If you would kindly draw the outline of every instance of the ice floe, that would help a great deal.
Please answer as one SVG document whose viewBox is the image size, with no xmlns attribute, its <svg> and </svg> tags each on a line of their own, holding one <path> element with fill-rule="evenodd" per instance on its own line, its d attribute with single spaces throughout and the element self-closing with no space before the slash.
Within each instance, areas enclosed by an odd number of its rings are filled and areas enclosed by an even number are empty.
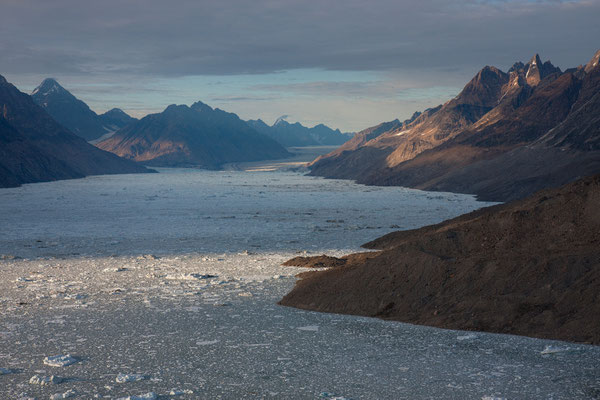
<svg viewBox="0 0 600 400">
<path fill-rule="evenodd" d="M 562 347 L 550 345 L 547 345 L 540 353 L 540 354 L 545 355 L 558 353 L 567 352 L 571 350 L 571 348 L 569 347 Z"/>
<path fill-rule="evenodd" d="M 328 392 L 322 392 L 319 394 L 319 398 L 329 399 L 332 400 L 351 400 L 351 399 L 340 395 Z"/>
<path fill-rule="evenodd" d="M 165 276 L 165 279 L 170 280 L 202 280 L 216 278 L 219 276 L 207 274 L 193 273 L 183 273 L 181 274 L 170 274 Z"/>
<path fill-rule="evenodd" d="M 117 400 L 154 400 L 158 399 L 158 395 L 156 393 L 152 392 L 148 392 L 148 393 L 140 395 L 134 396 L 130 396 L 118 398 Z"/>
<path fill-rule="evenodd" d="M 319 326 L 315 325 L 309 325 L 307 326 L 298 327 L 295 329 L 299 330 L 304 331 L 316 332 L 319 330 Z"/>
<path fill-rule="evenodd" d="M 65 367 L 79 362 L 78 358 L 73 357 L 69 354 L 64 355 L 50 356 L 44 358 L 43 363 L 50 366 L 57 367 Z"/>
<path fill-rule="evenodd" d="M 119 383 L 123 383 L 141 381 L 147 379 L 147 376 L 142 374 L 127 374 L 119 373 L 116 378 L 116 382 Z"/>
<path fill-rule="evenodd" d="M 195 393 L 191 390 L 187 389 L 183 390 L 177 389 L 172 389 L 169 393 L 170 396 L 179 396 L 187 394 L 192 394 Z"/>
<path fill-rule="evenodd" d="M 207 340 L 205 341 L 197 341 L 196 344 L 197 345 L 203 346 L 216 344 L 217 342 L 218 344 L 219 340 Z"/>
<path fill-rule="evenodd" d="M 30 378 L 29 382 L 30 384 L 43 385 L 41 386 L 63 383 L 64 379 L 60 377 L 52 375 L 52 376 L 35 375 Z"/>
<path fill-rule="evenodd" d="M 50 400 L 56 400 L 65 399 L 73 397 L 74 397 L 78 394 L 73 390 L 72 389 L 62 393 L 57 393 L 50 396 Z"/>
</svg>

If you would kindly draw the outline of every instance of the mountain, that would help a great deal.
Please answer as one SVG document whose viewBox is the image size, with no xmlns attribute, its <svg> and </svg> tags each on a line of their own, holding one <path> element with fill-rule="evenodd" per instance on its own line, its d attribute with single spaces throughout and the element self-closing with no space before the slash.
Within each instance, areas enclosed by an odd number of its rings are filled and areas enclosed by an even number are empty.
<svg viewBox="0 0 600 400">
<path fill-rule="evenodd" d="M 270 137 L 286 147 L 296 147 L 326 145 L 339 145 L 344 143 L 352 137 L 352 134 L 339 132 L 339 129 L 334 130 L 322 124 L 317 125 L 311 128 L 306 127 L 297 122 L 292 124 L 288 123 L 284 116 L 277 119 L 274 124 L 270 126 L 260 119 L 247 121 L 248 124 L 259 132 Z"/>
<path fill-rule="evenodd" d="M 280 301 L 283 305 L 324 312 L 354 314 L 451 329 L 485 331 L 600 344 L 600 208 L 600 175 L 580 180 L 557 189 L 547 189 L 521 200 L 478 210 L 438 224 L 413 230 L 393 232 L 363 246 L 380 251 L 354 254 L 340 258 L 319 256 L 291 259 L 285 265 L 312 267 L 332 266 L 329 270 L 303 273 L 293 290 Z"/>
<path fill-rule="evenodd" d="M 37 105 L 29 95 L 21 92 L 0 75 L 0 187 L 13 187 L 21 184 L 62 179 L 79 178 L 89 175 L 151 172 L 151 171 L 130 161 L 122 159 L 110 153 L 97 149 L 56 122 L 44 109 Z"/>
<path fill-rule="evenodd" d="M 96 145 L 98 143 L 107 139 L 111 137 L 120 129 L 134 122 L 138 121 L 138 119 L 132 117 L 127 114 L 122 110 L 118 108 L 113 108 L 105 113 L 98 116 L 103 126 L 105 133 L 101 136 L 93 140 L 89 140 L 89 143 Z"/>
<path fill-rule="evenodd" d="M 49 78 L 43 81 L 31 94 L 34 101 L 43 108 L 59 123 L 73 132 L 87 140 L 94 140 L 107 133 L 102 121 L 96 113 L 89 108 L 87 104 L 77 98 L 64 88 L 55 80 L 55 79 Z"/>
<path fill-rule="evenodd" d="M 352 148 L 335 151 L 314 161 L 311 166 L 311 174 L 327 177 L 353 179 L 365 184 L 406 186 L 427 190 L 450 191 L 476 194 L 480 199 L 506 201 L 524 197 L 544 187 L 558 186 L 583 176 L 600 172 L 600 150 L 598 146 L 598 79 L 599 69 L 597 52 L 593 59 L 586 65 L 563 72 L 548 61 L 543 63 L 537 54 L 526 64 L 518 62 L 506 73 L 494 67 L 485 67 L 469 82 L 457 97 L 404 123 L 388 123 L 388 129 Z"/>
<path fill-rule="evenodd" d="M 194 166 L 206 168 L 218 168 L 225 163 L 284 158 L 291 155 L 279 143 L 250 127 L 235 114 L 212 108 L 200 101 L 190 107 L 183 105 L 170 105 L 161 113 L 149 115 L 119 130 L 111 137 L 97 144 L 98 147 L 124 157 L 147 165 L 160 166 Z"/>
<path fill-rule="evenodd" d="M 130 116 L 122 110 L 118 108 L 114 108 L 98 116 L 102 123 L 104 128 L 112 131 L 116 131 L 131 123 L 132 123 L 138 120 Z"/>
</svg>

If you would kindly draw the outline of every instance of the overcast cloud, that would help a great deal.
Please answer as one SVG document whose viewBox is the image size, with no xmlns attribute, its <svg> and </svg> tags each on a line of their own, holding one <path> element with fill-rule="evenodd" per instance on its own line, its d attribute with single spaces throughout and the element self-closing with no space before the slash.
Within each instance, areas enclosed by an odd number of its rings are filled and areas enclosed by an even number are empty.
<svg viewBox="0 0 600 400">
<path fill-rule="evenodd" d="M 455 94 L 477 70 L 487 64 L 506 69 L 516 60 L 527 61 L 535 52 L 564 69 L 586 62 L 600 46 L 600 0 L 574 1 L 461 1 L 323 0 L 318 1 L 282 0 L 183 1 L 123 0 L 84 1 L 78 0 L 0 0 L 0 73 L 23 90 L 29 90 L 44 77 L 53 76 L 99 112 L 115 104 L 138 115 L 160 109 L 172 102 L 203 100 L 238 113 L 243 117 L 273 119 L 279 114 L 290 114 L 290 119 L 308 123 L 323 122 L 348 130 L 363 129 L 371 123 L 411 115 L 417 106 L 432 106 Z M 164 88 L 164 83 L 178 81 L 181 89 Z M 317 102 L 323 107 L 316 111 L 310 102 Z"/>
</svg>

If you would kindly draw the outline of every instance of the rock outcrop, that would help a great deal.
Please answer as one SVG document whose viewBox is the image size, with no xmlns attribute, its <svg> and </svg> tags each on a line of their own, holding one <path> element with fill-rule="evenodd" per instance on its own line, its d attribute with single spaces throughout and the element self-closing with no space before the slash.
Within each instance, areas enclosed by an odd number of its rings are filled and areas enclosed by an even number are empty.
<svg viewBox="0 0 600 400">
<path fill-rule="evenodd" d="M 332 266 L 329 270 L 302 273 L 294 289 L 279 304 L 310 310 L 361 315 L 454 329 L 486 331 L 600 344 L 600 202 L 600 174 L 568 184 L 558 189 L 547 189 L 519 201 L 481 209 L 448 221 L 414 230 L 394 232 L 368 243 L 364 247 L 381 251 L 350 255 L 339 260 L 320 256 L 315 260 L 307 259 L 290 261 L 292 265 L 313 266 Z"/>
</svg>

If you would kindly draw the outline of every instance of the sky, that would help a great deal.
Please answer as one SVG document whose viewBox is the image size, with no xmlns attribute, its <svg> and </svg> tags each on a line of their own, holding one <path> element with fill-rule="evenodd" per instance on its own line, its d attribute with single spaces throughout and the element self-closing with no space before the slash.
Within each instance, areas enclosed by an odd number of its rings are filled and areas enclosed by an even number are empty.
<svg viewBox="0 0 600 400">
<path fill-rule="evenodd" d="M 321 123 L 346 131 L 358 131 L 384 121 L 409 118 L 414 112 L 438 105 L 454 97 L 475 73 L 487 64 L 506 70 L 516 61 L 526 62 L 536 53 L 563 69 L 585 64 L 600 47 L 600 0 L 563 1 L 557 0 L 427 0 L 413 1 L 391 0 L 111 0 L 93 1 L 71 0 L 0 0 L 0 73 L 24 92 L 31 92 L 45 77 L 53 77 L 99 114 L 116 106 L 137 117 L 161 111 L 170 104 L 191 104 L 198 100 L 237 114 L 244 119 L 262 119 L 269 124 L 282 115 L 288 115 L 288 120 L 311 126 Z"/>
</svg>

